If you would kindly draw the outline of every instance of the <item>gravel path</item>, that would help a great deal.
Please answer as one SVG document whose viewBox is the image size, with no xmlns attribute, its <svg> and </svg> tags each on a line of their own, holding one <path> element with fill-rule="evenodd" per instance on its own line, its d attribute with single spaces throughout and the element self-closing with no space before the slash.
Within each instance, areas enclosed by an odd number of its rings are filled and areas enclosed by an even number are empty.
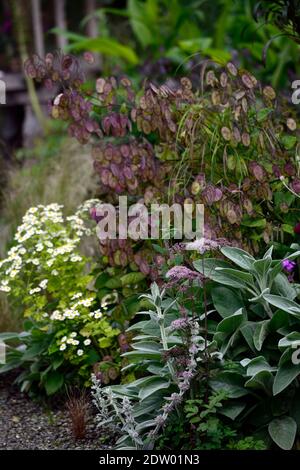
<svg viewBox="0 0 300 470">
<path fill-rule="evenodd" d="M 86 432 L 84 439 L 76 440 L 73 436 L 68 412 L 61 407 L 56 410 L 50 410 L 39 404 L 31 400 L 26 396 L 20 393 L 15 387 L 11 385 L 11 378 L 0 376 L 0 450 L 33 449 L 45 450 L 52 449 L 102 449 L 109 448 L 101 443 L 101 437 L 95 428 L 94 417 L 90 417 Z"/>
</svg>

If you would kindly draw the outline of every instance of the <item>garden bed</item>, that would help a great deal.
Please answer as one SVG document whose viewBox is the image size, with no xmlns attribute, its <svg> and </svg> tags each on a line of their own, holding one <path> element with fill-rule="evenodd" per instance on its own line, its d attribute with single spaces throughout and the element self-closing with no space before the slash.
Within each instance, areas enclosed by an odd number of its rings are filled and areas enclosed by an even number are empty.
<svg viewBox="0 0 300 470">
<path fill-rule="evenodd" d="M 0 437 L 0 450 L 13 450 L 20 449 L 43 450 L 66 449 L 77 450 L 102 449 L 106 447 L 100 444 L 101 435 L 96 430 L 94 421 L 94 417 L 91 413 L 87 426 L 85 438 L 77 440 L 73 437 L 71 427 L 71 422 L 65 407 L 64 403 L 58 403 L 53 406 L 38 403 L 32 400 L 26 395 L 20 393 L 16 387 L 11 384 L 11 376 L 7 376 L 2 378 L 0 385 L 0 426 L 1 430 Z"/>
</svg>

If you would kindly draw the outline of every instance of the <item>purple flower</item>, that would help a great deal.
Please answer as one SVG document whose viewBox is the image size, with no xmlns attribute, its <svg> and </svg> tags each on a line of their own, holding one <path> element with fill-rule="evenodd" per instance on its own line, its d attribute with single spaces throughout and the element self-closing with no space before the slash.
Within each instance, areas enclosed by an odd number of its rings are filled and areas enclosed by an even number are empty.
<svg viewBox="0 0 300 470">
<path fill-rule="evenodd" d="M 296 266 L 296 263 L 297 262 L 286 259 L 282 261 L 282 267 L 289 273 L 290 273 L 294 270 Z"/>
<path fill-rule="evenodd" d="M 185 266 L 175 266 L 169 270 L 166 274 L 166 277 L 174 281 L 185 280 L 192 280 L 199 277 L 198 273 L 195 272 Z"/>
<path fill-rule="evenodd" d="M 189 327 L 189 323 L 188 319 L 184 318 L 180 318 L 173 321 L 170 326 L 171 330 L 181 330 L 185 329 Z"/>
</svg>

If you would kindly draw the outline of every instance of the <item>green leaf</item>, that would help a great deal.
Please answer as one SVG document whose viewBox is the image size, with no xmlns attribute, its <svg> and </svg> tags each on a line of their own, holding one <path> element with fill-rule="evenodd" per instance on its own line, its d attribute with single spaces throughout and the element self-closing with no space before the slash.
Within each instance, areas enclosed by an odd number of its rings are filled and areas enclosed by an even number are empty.
<svg viewBox="0 0 300 470">
<path fill-rule="evenodd" d="M 126 357 L 131 361 L 136 363 L 138 362 L 142 362 L 147 359 L 156 360 L 158 361 L 161 360 L 161 354 L 162 353 L 153 351 L 143 352 L 136 350 L 134 351 L 130 351 L 126 353 L 122 354 L 122 356 Z"/>
<path fill-rule="evenodd" d="M 193 265 L 197 271 L 205 275 L 205 277 L 212 279 L 214 279 L 213 276 L 216 276 L 215 269 L 216 271 L 216 267 L 226 267 L 230 268 L 231 266 L 229 263 L 222 260 L 220 260 L 212 258 L 205 258 L 207 259 L 202 259 L 194 261 Z"/>
<path fill-rule="evenodd" d="M 291 225 L 287 224 L 283 224 L 282 223 L 281 228 L 283 231 L 292 235 L 294 235 L 294 227 Z"/>
<path fill-rule="evenodd" d="M 263 356 L 259 356 L 249 361 L 247 365 L 247 376 L 253 376 L 262 371 L 267 371 L 271 372 L 276 371 L 276 368 L 270 366 L 266 360 Z"/>
<path fill-rule="evenodd" d="M 296 299 L 294 298 L 298 295 L 297 294 L 295 287 L 288 281 L 287 276 L 282 273 L 278 273 L 274 280 L 274 282 L 272 288 L 273 293 L 274 293 L 281 296 L 286 297 L 291 300 Z"/>
<path fill-rule="evenodd" d="M 272 395 L 273 376 L 270 371 L 264 370 L 259 372 L 252 377 L 245 383 L 245 387 L 262 390 L 269 395 Z"/>
<path fill-rule="evenodd" d="M 52 371 L 47 374 L 44 378 L 44 384 L 46 391 L 47 395 L 52 395 L 58 391 L 62 386 L 64 382 L 64 375 L 61 373 L 57 371 Z"/>
<path fill-rule="evenodd" d="M 241 326 L 240 330 L 245 340 L 250 348 L 253 352 L 256 352 L 256 349 L 254 345 L 253 339 L 254 333 L 256 326 L 256 322 L 252 322 L 248 321 L 243 325 Z"/>
<path fill-rule="evenodd" d="M 104 287 L 106 283 L 110 278 L 110 275 L 108 273 L 104 272 L 105 273 L 101 273 L 96 279 L 95 284 L 96 289 L 100 289 Z"/>
<path fill-rule="evenodd" d="M 220 372 L 215 379 L 211 379 L 209 383 L 214 391 L 220 391 L 222 390 L 226 392 L 226 397 L 231 398 L 238 398 L 247 395 L 248 391 L 244 387 L 244 379 L 239 373 L 226 371 L 224 372 Z"/>
<path fill-rule="evenodd" d="M 254 334 L 253 340 L 255 348 L 259 351 L 261 351 L 264 341 L 268 334 L 268 329 L 270 321 L 271 320 L 265 320 L 261 322 L 258 322 L 255 329 Z"/>
<path fill-rule="evenodd" d="M 145 279 L 145 275 L 143 273 L 139 272 L 132 272 L 122 276 L 120 279 L 121 279 L 122 286 L 130 285 L 134 284 L 138 284 L 140 282 Z"/>
<path fill-rule="evenodd" d="M 288 150 L 292 149 L 295 145 L 297 141 L 297 138 L 294 136 L 290 135 L 286 135 L 282 137 L 281 141 L 285 148 Z"/>
<path fill-rule="evenodd" d="M 218 313 L 224 318 L 230 316 L 239 309 L 244 307 L 244 303 L 241 295 L 239 291 L 235 291 L 232 289 L 218 285 L 212 287 L 211 293 L 214 306 Z"/>
<path fill-rule="evenodd" d="M 235 332 L 246 318 L 244 312 L 243 314 L 243 309 L 239 309 L 237 312 L 232 315 L 227 317 L 220 322 L 217 327 L 217 332 L 220 332 L 229 334 Z"/>
<path fill-rule="evenodd" d="M 146 384 L 147 385 L 143 385 L 139 393 L 139 397 L 142 401 L 149 397 L 155 393 L 161 390 L 168 388 L 170 384 L 170 382 L 162 378 L 158 377 L 154 377 L 150 378 Z"/>
<path fill-rule="evenodd" d="M 142 352 L 154 352 L 152 351 L 158 352 L 161 348 L 161 346 L 157 343 L 153 341 L 139 341 L 141 342 L 133 343 L 132 345 L 133 349 L 138 350 Z"/>
<path fill-rule="evenodd" d="M 17 339 L 19 339 L 20 335 L 20 333 L 12 332 L 3 332 L 5 333 L 0 333 L 0 340 L 4 342 L 8 340 Z M 27 336 L 29 335 L 28 333 Z"/>
<path fill-rule="evenodd" d="M 242 221 L 242 225 L 248 227 L 255 228 L 259 228 L 264 229 L 266 226 L 267 222 L 265 218 L 261 219 L 254 219 L 256 220 L 248 219 L 250 220 L 245 219 Z"/>
<path fill-rule="evenodd" d="M 219 274 L 220 271 L 222 274 L 226 274 L 230 279 L 241 280 L 245 282 L 241 284 L 244 285 L 244 283 L 254 284 L 253 283 L 253 277 L 250 273 L 230 268 L 227 268 L 217 267 L 216 270 Z"/>
<path fill-rule="evenodd" d="M 110 289 L 117 289 L 123 287 L 122 284 L 121 277 L 119 276 L 114 276 L 116 277 L 112 277 L 105 283 L 105 287 L 109 288 Z"/>
<path fill-rule="evenodd" d="M 280 393 L 290 385 L 293 381 L 300 373 L 300 364 L 296 365 L 295 365 L 291 362 L 286 362 L 280 365 L 274 380 L 273 389 L 273 394 L 276 395 Z"/>
<path fill-rule="evenodd" d="M 258 122 L 262 122 L 267 119 L 269 115 L 273 110 L 274 109 L 267 108 L 263 108 L 259 110 L 257 114 L 257 120 Z"/>
<path fill-rule="evenodd" d="M 296 435 L 297 429 L 297 425 L 293 418 L 287 416 L 283 416 L 285 417 L 277 418 L 270 422 L 268 429 L 270 435 L 272 439 L 280 448 L 284 450 L 288 450 L 292 449 Z"/>
<path fill-rule="evenodd" d="M 300 319 L 300 306 L 295 302 L 286 298 L 284 298 L 280 296 L 268 294 L 266 294 L 263 296 L 266 301 L 278 308 L 289 313 L 290 314 Z"/>
<path fill-rule="evenodd" d="M 290 319 L 289 315 L 286 311 L 278 310 L 277 310 L 272 317 L 269 324 L 269 330 L 273 332 L 273 331 L 277 331 L 284 327 L 288 327 L 289 325 Z"/>
<path fill-rule="evenodd" d="M 34 359 L 35 357 L 39 355 L 43 352 L 48 348 L 48 344 L 47 344 L 44 342 L 32 344 L 32 346 L 25 350 L 25 351 L 22 357 L 22 360 L 25 361 Z"/>
<path fill-rule="evenodd" d="M 287 335 L 279 341 L 278 346 L 280 348 L 293 347 L 295 348 L 300 347 L 300 333 L 295 331 L 293 331 Z"/>
<path fill-rule="evenodd" d="M 224 405 L 222 407 L 219 411 L 219 413 L 231 419 L 231 420 L 235 420 L 245 408 L 247 403 L 235 401 Z"/>
<path fill-rule="evenodd" d="M 54 370 L 58 369 L 63 363 L 64 361 L 64 357 L 62 356 L 58 357 L 56 357 L 56 358 L 52 360 L 52 366 Z"/>
<path fill-rule="evenodd" d="M 262 259 L 258 260 L 253 263 L 253 271 L 260 280 L 261 277 L 261 279 L 265 278 L 265 277 L 271 266 L 272 260 L 269 258 L 265 259 Z"/>
<path fill-rule="evenodd" d="M 113 38 L 105 37 L 99 37 L 95 38 L 86 38 L 75 41 L 65 48 L 69 50 L 80 51 L 87 50 L 123 59 L 132 65 L 136 65 L 139 61 L 139 60 L 134 50 L 128 46 L 120 43 Z"/>
<path fill-rule="evenodd" d="M 140 3 L 139 0 L 128 0 L 127 10 L 128 10 L 131 25 L 132 29 L 138 40 L 144 48 L 154 43 L 156 39 L 153 34 L 153 33 L 145 21 L 148 19 L 145 9 L 145 4 Z M 153 24 L 157 23 L 154 18 L 156 17 L 155 10 L 152 10 L 152 18 Z"/>
<path fill-rule="evenodd" d="M 242 268 L 247 270 L 251 269 L 252 265 L 255 260 L 252 256 L 245 251 L 241 249 L 233 247 L 222 247 L 221 250 L 222 254 L 232 261 L 237 265 Z"/>
</svg>

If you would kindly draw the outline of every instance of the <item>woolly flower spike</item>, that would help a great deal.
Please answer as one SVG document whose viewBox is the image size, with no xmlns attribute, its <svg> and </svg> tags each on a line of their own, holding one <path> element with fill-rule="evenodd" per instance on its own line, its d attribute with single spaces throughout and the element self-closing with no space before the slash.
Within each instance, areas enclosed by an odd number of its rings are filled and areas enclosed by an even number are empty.
<svg viewBox="0 0 300 470">
<path fill-rule="evenodd" d="M 294 270 L 296 266 L 296 262 L 294 261 L 292 261 L 287 259 L 282 261 L 282 266 L 286 271 L 290 273 Z"/>
<path fill-rule="evenodd" d="M 171 280 L 175 281 L 184 280 L 191 280 L 195 279 L 199 277 L 199 274 L 184 266 L 175 266 L 169 270 L 166 274 L 166 277 Z"/>
</svg>

